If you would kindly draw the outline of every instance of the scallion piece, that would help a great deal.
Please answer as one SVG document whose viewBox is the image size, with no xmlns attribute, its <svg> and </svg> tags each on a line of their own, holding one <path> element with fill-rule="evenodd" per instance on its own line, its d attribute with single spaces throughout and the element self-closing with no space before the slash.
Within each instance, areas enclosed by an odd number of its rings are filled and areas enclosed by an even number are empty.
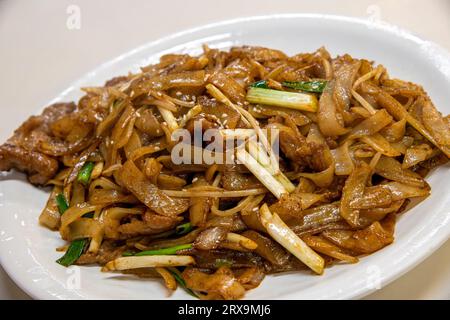
<svg viewBox="0 0 450 320">
<path fill-rule="evenodd" d="M 62 194 L 58 194 L 56 197 L 56 201 L 59 213 L 62 215 L 69 207 L 68 203 L 64 195 Z"/>
<path fill-rule="evenodd" d="M 191 243 L 189 244 L 184 244 L 166 248 L 152 250 L 142 251 L 135 254 L 133 255 L 136 256 L 140 256 L 161 255 L 172 255 L 177 254 L 178 251 L 192 248 L 192 244 Z M 129 252 L 126 252 L 126 256 L 130 256 Z"/>
<path fill-rule="evenodd" d="M 193 228 L 192 224 L 189 222 L 177 226 L 175 230 L 175 233 L 178 235 L 183 235 L 189 233 Z"/>
<path fill-rule="evenodd" d="M 67 267 L 75 263 L 77 260 L 82 254 L 88 242 L 88 239 L 85 238 L 81 239 L 73 240 L 69 247 L 64 256 L 57 260 L 56 262 L 66 267 Z"/>
<path fill-rule="evenodd" d="M 291 92 L 268 89 L 262 88 L 250 87 L 247 92 L 246 100 L 250 102 L 256 104 L 262 104 L 282 107 L 304 111 L 315 112 L 317 111 L 318 105 L 317 99 L 315 95 L 296 92 Z"/>
<path fill-rule="evenodd" d="M 77 177 L 77 181 L 86 186 L 88 184 L 91 177 L 91 174 L 94 167 L 94 163 L 92 162 L 89 162 L 85 163 L 79 172 Z"/>
<path fill-rule="evenodd" d="M 172 267 L 171 268 L 167 268 L 167 269 L 173 276 L 178 284 L 190 295 L 196 298 L 198 298 L 198 297 L 191 289 L 187 288 L 186 283 L 180 274 L 180 273 L 177 268 Z"/>
<path fill-rule="evenodd" d="M 312 81 L 286 81 L 281 84 L 285 87 L 308 92 L 321 93 L 322 93 L 327 83 L 327 81 L 319 80 L 316 80 Z"/>
<path fill-rule="evenodd" d="M 250 87 L 261 88 L 269 88 L 268 84 L 266 80 L 261 80 L 257 81 L 251 84 Z"/>
</svg>

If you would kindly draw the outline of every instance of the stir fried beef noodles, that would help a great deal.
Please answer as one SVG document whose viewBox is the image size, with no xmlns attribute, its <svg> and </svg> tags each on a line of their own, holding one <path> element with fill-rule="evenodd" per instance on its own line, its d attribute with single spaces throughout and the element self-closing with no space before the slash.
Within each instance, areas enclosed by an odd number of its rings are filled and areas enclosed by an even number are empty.
<svg viewBox="0 0 450 320">
<path fill-rule="evenodd" d="M 179 287 L 201 299 L 237 299 L 260 284 L 266 274 L 295 271 L 321 275 L 325 268 L 337 263 L 357 263 L 361 257 L 379 250 L 393 242 L 396 216 L 405 210 L 410 200 L 421 201 L 430 194 L 430 188 L 424 178 L 432 169 L 446 163 L 450 154 L 450 117 L 439 113 L 421 86 L 389 77 L 386 68 L 364 59 L 356 59 L 347 54 L 333 58 L 325 49 L 289 56 L 279 50 L 244 46 L 222 51 L 204 46 L 202 55 L 195 57 L 184 54 L 171 54 L 161 57 L 159 63 L 143 67 L 140 72 L 111 79 L 102 87 L 81 88 L 85 94 L 78 102 L 56 103 L 24 122 L 0 148 L 0 171 L 15 169 L 26 173 L 31 184 L 54 188 L 39 218 L 40 225 L 59 232 L 68 245 L 57 249 L 63 255 L 57 262 L 63 266 L 91 264 L 101 265 L 104 272 L 118 272 L 143 277 L 160 277 L 171 291 Z M 207 135 L 208 129 L 218 133 L 213 141 L 222 147 L 210 151 L 207 139 L 198 144 L 174 139 L 176 132 Z M 190 155 L 205 151 L 227 161 L 210 162 L 206 156 L 194 159 Z M 238 138 L 242 143 L 230 146 L 224 142 Z M 191 160 L 178 162 L 174 153 Z"/>
</svg>

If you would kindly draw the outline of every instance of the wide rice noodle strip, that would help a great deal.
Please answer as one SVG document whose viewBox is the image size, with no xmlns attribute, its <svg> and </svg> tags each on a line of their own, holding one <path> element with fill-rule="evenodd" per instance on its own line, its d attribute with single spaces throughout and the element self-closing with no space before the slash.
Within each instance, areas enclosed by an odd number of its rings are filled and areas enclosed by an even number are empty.
<svg viewBox="0 0 450 320">
<path fill-rule="evenodd" d="M 346 181 L 343 189 L 342 194 L 340 206 L 340 214 L 351 226 L 356 227 L 359 225 L 359 211 L 350 207 L 351 203 L 356 199 L 363 197 L 366 185 L 369 178 L 371 174 L 371 169 L 368 165 L 363 162 L 361 162 L 353 171 Z"/>
<path fill-rule="evenodd" d="M 62 238 L 66 239 L 68 235 L 69 229 L 68 230 L 69 225 L 75 221 L 83 216 L 84 214 L 96 211 L 99 207 L 94 205 L 90 205 L 87 203 L 82 203 L 74 206 L 69 207 L 69 208 L 61 217 L 61 222 L 60 233 L 62 237 Z"/>
<path fill-rule="evenodd" d="M 112 128 L 119 118 L 123 111 L 127 105 L 126 101 L 122 101 L 112 105 L 110 113 L 107 116 L 97 127 L 96 132 L 96 136 L 103 136 L 108 130 Z"/>
<path fill-rule="evenodd" d="M 60 225 L 61 214 L 59 212 L 58 207 L 56 201 L 56 196 L 61 193 L 62 189 L 60 186 L 55 186 L 52 191 L 50 195 L 46 204 L 39 217 L 39 224 L 43 225 L 52 230 L 57 230 Z"/>
<path fill-rule="evenodd" d="M 424 180 L 419 174 L 412 171 L 408 169 L 403 169 L 401 164 L 395 159 L 390 157 L 382 156 L 375 167 L 375 173 L 387 179 L 392 180 L 414 186 L 423 188 L 427 184 Z"/>
<path fill-rule="evenodd" d="M 334 160 L 333 160 L 329 167 L 326 169 L 320 172 L 316 173 L 300 173 L 296 174 L 296 178 L 299 177 L 304 177 L 309 179 L 313 181 L 317 186 L 322 187 L 328 187 L 333 182 L 334 176 L 335 167 Z"/>
<path fill-rule="evenodd" d="M 81 218 L 71 224 L 70 224 L 68 233 L 67 238 L 68 241 L 72 241 L 77 239 L 86 238 L 91 238 L 91 243 L 89 248 L 89 252 L 97 252 L 100 246 L 101 242 L 103 238 L 104 231 L 103 226 L 100 222 L 91 218 Z"/>
<path fill-rule="evenodd" d="M 430 187 L 422 188 L 413 186 L 405 184 L 398 182 L 389 182 L 382 185 L 382 187 L 387 188 L 391 192 L 392 196 L 392 200 L 395 201 L 417 197 L 427 197 L 430 193 Z"/>
<path fill-rule="evenodd" d="M 392 122 L 392 118 L 385 109 L 381 109 L 371 116 L 352 128 L 351 132 L 345 137 L 346 140 L 350 140 L 372 135 L 378 132 L 386 126 Z"/>
<path fill-rule="evenodd" d="M 343 122 L 342 117 L 338 117 L 338 113 L 336 103 L 334 100 L 334 93 L 336 84 L 335 80 L 330 80 L 327 84 L 320 98 L 319 102 L 319 106 L 317 114 L 317 119 L 320 130 L 324 136 L 337 136 L 345 134 L 350 130 L 343 126 Z"/>
<path fill-rule="evenodd" d="M 163 279 L 167 288 L 170 290 L 176 290 L 177 288 L 177 283 L 174 277 L 168 270 L 163 267 L 156 267 L 155 269 L 158 273 Z"/>
<path fill-rule="evenodd" d="M 121 257 L 107 263 L 102 270 L 103 271 L 125 270 L 132 269 L 143 268 L 166 267 L 188 266 L 189 265 L 195 264 L 194 258 L 190 256 L 174 255 L 156 255 L 152 256 L 139 256 Z"/>
<path fill-rule="evenodd" d="M 329 256 L 336 259 L 349 263 L 356 263 L 359 261 L 358 258 L 351 256 L 347 254 L 340 248 L 327 240 L 317 236 L 306 235 L 302 237 L 303 241 L 314 250 L 318 252 Z"/>
<path fill-rule="evenodd" d="M 105 235 L 106 238 L 110 238 L 115 239 L 119 237 L 118 228 L 120 224 L 120 220 L 130 215 L 140 215 L 144 213 L 144 208 L 130 208 L 112 207 L 102 211 L 99 221 L 104 227 Z"/>
<path fill-rule="evenodd" d="M 427 144 L 422 144 L 416 145 L 410 147 L 406 150 L 402 165 L 402 168 L 406 169 L 411 167 L 419 163 L 435 156 L 440 153 L 440 149 L 433 149 Z"/>
<path fill-rule="evenodd" d="M 175 216 L 186 211 L 189 206 L 189 200 L 176 198 L 177 199 L 172 199 L 169 195 L 158 189 L 155 185 L 151 183 L 132 161 L 128 160 L 122 167 L 119 172 L 123 185 L 137 197 L 142 202 L 148 207 L 159 214 L 167 216 Z"/>
<path fill-rule="evenodd" d="M 92 193 L 94 189 L 99 188 L 109 190 L 113 190 L 120 191 L 124 190 L 120 186 L 108 179 L 104 177 L 102 177 L 92 181 L 89 186 L 89 193 Z"/>
<path fill-rule="evenodd" d="M 145 146 L 137 149 L 132 152 L 129 158 L 130 160 L 135 161 L 140 158 L 146 155 L 152 154 L 160 151 L 164 149 L 165 147 L 165 143 L 157 143 L 157 144 Z"/>
<path fill-rule="evenodd" d="M 226 217 L 227 216 L 231 216 L 239 212 L 247 207 L 253 201 L 254 197 L 255 196 L 248 196 L 242 200 L 234 207 L 230 209 L 224 210 L 219 210 L 218 207 L 218 201 L 215 201 L 211 207 L 211 212 L 216 215 L 218 216 L 222 216 Z"/>
<path fill-rule="evenodd" d="M 376 94 L 377 102 L 383 107 L 397 120 L 406 119 L 406 121 L 428 140 L 437 147 L 449 157 L 450 157 L 450 147 L 447 145 L 443 145 L 437 142 L 433 136 L 425 127 L 420 121 L 416 119 L 408 113 L 406 109 L 394 98 L 390 95 L 382 90 L 374 86 L 369 86 L 365 89 L 373 92 Z"/>
<path fill-rule="evenodd" d="M 297 234 L 300 234 L 326 226 L 334 224 L 342 221 L 343 220 L 340 214 L 340 201 L 329 204 L 323 205 L 308 209 L 303 211 L 301 217 L 296 217 L 291 220 L 286 220 L 286 222 L 291 229 Z"/>
<path fill-rule="evenodd" d="M 343 175 L 350 175 L 354 168 L 354 164 L 352 159 L 350 155 L 349 148 L 350 141 L 345 141 L 342 145 L 335 149 L 331 150 L 331 153 L 334 159 L 335 167 L 335 174 L 340 176 Z"/>
<path fill-rule="evenodd" d="M 266 204 L 264 204 L 260 209 L 260 218 L 261 222 L 273 239 L 283 246 L 285 248 L 311 269 L 318 274 L 322 274 L 324 269 L 324 259 L 309 247 L 286 225 L 276 213 L 272 214 Z"/>
<path fill-rule="evenodd" d="M 362 141 L 373 148 L 373 149 L 382 154 L 389 157 L 395 157 L 401 155 L 401 153 L 399 152 L 391 146 L 389 142 L 380 134 L 376 133 L 370 136 L 364 136 L 359 139 Z"/>
</svg>

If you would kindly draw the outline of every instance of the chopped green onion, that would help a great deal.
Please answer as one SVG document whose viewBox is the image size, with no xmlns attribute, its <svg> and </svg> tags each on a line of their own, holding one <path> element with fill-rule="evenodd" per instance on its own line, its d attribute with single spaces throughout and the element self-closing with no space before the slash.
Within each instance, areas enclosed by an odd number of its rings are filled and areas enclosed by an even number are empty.
<svg viewBox="0 0 450 320">
<path fill-rule="evenodd" d="M 86 186 L 88 183 L 91 177 L 91 174 L 94 167 L 94 163 L 92 162 L 86 162 L 79 172 L 77 177 L 77 181 Z"/>
<path fill-rule="evenodd" d="M 260 88 L 250 87 L 247 93 L 246 99 L 252 103 L 269 105 L 282 107 L 305 111 L 313 112 L 317 112 L 318 104 L 317 99 L 314 95 L 297 92 L 291 92 L 268 89 Z"/>
<path fill-rule="evenodd" d="M 122 256 L 126 257 L 130 256 L 134 256 L 136 254 L 130 251 L 126 251 L 122 253 Z"/>
<path fill-rule="evenodd" d="M 132 255 L 136 256 L 140 256 L 161 255 L 172 255 L 177 254 L 177 250 L 178 251 L 192 248 L 192 243 L 188 244 L 184 244 L 166 248 L 152 250 L 142 251 L 135 254 L 130 254 L 130 252 L 125 252 L 128 256 Z"/>
<path fill-rule="evenodd" d="M 190 295 L 196 298 L 198 298 L 198 297 L 191 289 L 187 288 L 185 280 L 184 280 L 180 274 L 180 272 L 174 267 L 169 267 L 171 268 L 167 268 L 167 269 L 173 276 L 178 284 Z"/>
<path fill-rule="evenodd" d="M 62 215 L 69 207 L 68 203 L 64 195 L 62 194 L 58 194 L 56 197 L 56 201 L 59 212 Z"/>
<path fill-rule="evenodd" d="M 250 87 L 261 88 L 269 88 L 269 87 L 266 80 L 259 80 L 261 81 L 257 81 L 251 84 Z"/>
<path fill-rule="evenodd" d="M 93 218 L 94 216 L 94 212 L 90 212 L 85 214 L 81 217 L 86 218 Z"/>
<path fill-rule="evenodd" d="M 88 239 L 84 238 L 82 239 L 73 240 L 68 249 L 64 255 L 64 256 L 57 260 L 56 262 L 66 267 L 67 267 L 75 263 L 82 254 L 88 242 Z"/>
<path fill-rule="evenodd" d="M 189 222 L 177 226 L 175 230 L 175 233 L 178 235 L 183 235 L 189 233 L 193 228 L 192 224 Z"/>
<path fill-rule="evenodd" d="M 291 88 L 296 90 L 300 90 L 308 92 L 321 93 L 322 93 L 327 83 L 327 81 L 319 80 L 316 80 L 312 81 L 288 81 L 282 82 L 283 87 Z"/>
</svg>

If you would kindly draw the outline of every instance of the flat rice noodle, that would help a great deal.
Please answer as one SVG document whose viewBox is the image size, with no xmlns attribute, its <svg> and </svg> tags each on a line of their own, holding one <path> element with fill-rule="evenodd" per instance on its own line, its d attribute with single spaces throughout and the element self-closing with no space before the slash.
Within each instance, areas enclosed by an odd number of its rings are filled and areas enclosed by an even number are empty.
<svg viewBox="0 0 450 320">
<path fill-rule="evenodd" d="M 317 173 L 299 173 L 298 176 L 304 177 L 309 179 L 313 181 L 318 187 L 326 187 L 330 186 L 334 179 L 334 173 L 335 167 L 334 160 L 332 160 L 332 162 L 327 169 Z"/>
<path fill-rule="evenodd" d="M 251 105 L 248 110 L 256 119 L 261 118 L 266 118 L 276 116 L 280 116 L 284 118 L 288 118 L 292 120 L 295 125 L 299 126 L 303 126 L 311 123 L 311 119 L 309 118 L 299 110 L 291 109 L 265 105 Z"/>
<path fill-rule="evenodd" d="M 206 74 L 204 70 L 199 70 L 195 71 L 184 71 L 176 73 L 172 73 L 165 75 L 161 75 L 153 77 L 150 79 L 144 79 L 133 89 L 136 91 L 134 98 L 142 93 L 146 93 L 150 90 L 155 90 L 160 91 L 167 90 L 172 88 L 187 87 L 203 87 L 205 84 L 205 78 Z"/>
<path fill-rule="evenodd" d="M 239 103 L 243 104 L 245 100 L 245 96 L 246 94 L 245 90 L 242 85 L 233 78 L 223 72 L 218 71 L 214 73 L 209 77 L 208 82 L 213 84 L 223 92 L 231 101 L 235 103 Z"/>
<path fill-rule="evenodd" d="M 350 100 L 352 96 L 351 92 L 353 83 L 361 64 L 360 60 L 356 60 L 342 65 L 334 71 L 335 85 L 333 96 L 336 103 L 337 110 L 341 112 L 348 111 L 350 104 Z"/>
<path fill-rule="evenodd" d="M 120 239 L 120 234 L 118 229 L 120 225 L 121 219 L 133 215 L 143 215 L 145 208 L 127 208 L 115 207 L 111 207 L 102 211 L 99 221 L 103 224 L 105 233 L 105 238 L 110 239 Z"/>
<path fill-rule="evenodd" d="M 432 157 L 435 153 L 430 145 L 426 144 L 418 144 L 420 145 L 415 145 L 410 147 L 406 150 L 405 155 L 403 159 L 402 166 L 403 169 L 407 169 L 415 165 Z"/>
<path fill-rule="evenodd" d="M 262 225 L 258 215 L 258 210 L 254 210 L 256 211 L 251 211 L 250 214 L 241 215 L 242 220 L 244 221 L 245 225 L 247 225 L 249 229 L 251 229 L 265 233 L 267 233 L 267 231 L 263 225 Z"/>
<path fill-rule="evenodd" d="M 384 156 L 381 156 L 374 169 L 375 173 L 387 179 L 392 180 L 413 186 L 419 187 L 423 187 L 427 184 L 422 177 L 418 174 L 408 169 L 403 169 L 401 164 L 396 159 Z"/>
<path fill-rule="evenodd" d="M 89 195 L 89 203 L 96 205 L 107 205 L 119 203 L 128 204 L 140 204 L 139 200 L 132 194 L 125 194 L 117 190 L 111 189 L 94 189 Z"/>
<path fill-rule="evenodd" d="M 182 276 L 188 288 L 195 291 L 205 292 L 206 295 L 203 294 L 199 296 L 204 299 L 217 299 L 234 300 L 242 298 L 245 293 L 245 289 L 234 276 L 231 270 L 225 267 L 220 268 L 213 274 L 208 274 L 201 271 L 199 269 L 188 267 L 183 271 Z"/>
<path fill-rule="evenodd" d="M 59 230 L 62 238 L 67 240 L 69 229 L 69 225 L 80 218 L 87 213 L 94 212 L 101 207 L 100 206 L 92 205 L 88 203 L 82 203 L 70 207 L 66 211 L 61 217 L 61 225 Z"/>
<path fill-rule="evenodd" d="M 210 198 L 202 197 L 190 197 L 189 218 L 190 221 L 193 226 L 201 226 L 205 224 L 208 214 L 210 211 L 212 202 Z M 209 185 L 204 177 L 197 177 L 197 180 L 193 184 L 194 187 L 207 186 Z"/>
<path fill-rule="evenodd" d="M 148 210 L 143 214 L 141 221 L 131 216 L 131 221 L 127 223 L 121 223 L 117 230 L 120 234 L 121 238 L 130 238 L 140 236 L 152 235 L 159 234 L 164 232 L 175 228 L 176 226 L 182 219 L 181 217 L 174 217 L 158 215 Z"/>
<path fill-rule="evenodd" d="M 293 215 L 297 217 L 301 216 L 303 212 L 311 206 L 320 201 L 324 199 L 322 194 L 306 193 L 292 193 L 282 195 L 281 199 L 275 203 L 270 206 L 270 211 L 276 213 L 281 217 L 286 216 Z"/>
<path fill-rule="evenodd" d="M 262 281 L 265 277 L 264 269 L 256 267 L 251 267 L 249 268 L 244 268 L 238 269 L 233 271 L 238 280 L 243 286 L 246 290 L 253 289 L 259 286 Z"/>
<path fill-rule="evenodd" d="M 425 127 L 431 134 L 435 138 L 436 142 L 448 151 L 450 151 L 450 129 L 448 123 L 444 119 L 441 114 L 434 106 L 429 99 L 426 99 L 423 106 L 422 111 L 422 120 Z"/>
<path fill-rule="evenodd" d="M 389 214 L 381 223 L 377 221 L 368 226 L 367 228 L 356 231 L 342 230 L 330 230 L 326 231 L 321 234 L 324 238 L 332 242 L 342 248 L 349 250 L 358 254 L 369 254 L 379 250 L 393 242 L 394 238 L 393 233 L 393 222 L 395 222 L 395 214 Z"/>
<path fill-rule="evenodd" d="M 66 240 L 71 241 L 78 239 L 87 238 L 91 238 L 102 239 L 104 231 L 103 226 L 100 222 L 91 218 L 81 218 L 76 221 L 70 224 Z"/>
<path fill-rule="evenodd" d="M 371 174 L 371 169 L 368 165 L 363 162 L 361 162 L 353 171 L 351 175 L 347 179 L 344 186 L 340 203 L 340 214 L 350 225 L 355 227 L 358 226 L 359 214 L 359 210 L 351 208 L 351 203 L 357 199 L 362 198 L 364 195 L 366 185 Z"/>
<path fill-rule="evenodd" d="M 381 186 L 388 189 L 392 195 L 392 201 L 396 201 L 416 197 L 427 197 L 430 193 L 430 188 L 427 184 L 425 187 L 418 187 L 405 184 L 400 182 L 392 181 L 393 182 L 383 183 Z"/>
<path fill-rule="evenodd" d="M 198 235 L 193 244 L 193 247 L 200 250 L 210 250 L 217 249 L 221 243 L 227 238 L 228 229 L 221 227 L 211 227 L 204 230 Z"/>
<path fill-rule="evenodd" d="M 396 142 L 402 139 L 405 134 L 406 125 L 406 121 L 405 119 L 401 119 L 401 120 L 394 122 L 391 124 L 382 129 L 380 132 L 389 142 Z"/>
<path fill-rule="evenodd" d="M 406 200 L 397 200 L 399 201 L 394 201 L 387 207 L 374 208 L 368 209 L 364 209 L 360 210 L 359 226 L 363 228 L 367 227 L 373 223 L 373 222 L 382 220 L 387 214 L 392 213 L 397 213 L 402 207 L 405 201 Z"/>
<path fill-rule="evenodd" d="M 148 207 L 159 214 L 169 216 L 175 216 L 186 211 L 189 206 L 189 200 L 182 198 L 171 198 L 164 193 L 148 180 L 140 170 L 136 166 L 133 161 L 129 160 L 119 170 L 122 183 L 130 191 L 142 202 Z"/>
<path fill-rule="evenodd" d="M 319 102 L 319 106 L 317 114 L 317 119 L 320 130 L 324 136 L 337 136 L 345 134 L 350 130 L 345 128 L 343 123 L 342 116 L 338 113 L 336 103 L 334 99 L 334 94 L 336 86 L 335 80 L 330 80 L 327 84 L 320 98 Z"/>
<path fill-rule="evenodd" d="M 62 188 L 59 186 L 55 186 L 52 191 L 44 208 L 39 217 L 39 223 L 44 226 L 52 230 L 58 230 L 60 223 L 61 214 L 59 212 L 58 206 L 56 200 L 56 196 L 62 192 Z"/>
<path fill-rule="evenodd" d="M 396 142 L 390 143 L 391 147 L 401 154 L 405 154 L 408 148 L 413 145 L 414 141 L 414 138 L 410 136 L 404 136 L 401 140 Z"/>
<path fill-rule="evenodd" d="M 243 236 L 248 238 L 255 242 L 258 245 L 254 252 L 270 262 L 272 264 L 278 266 L 282 266 L 288 262 L 291 255 L 280 245 L 269 237 L 261 234 L 253 230 L 249 230 L 242 233 Z"/>
<path fill-rule="evenodd" d="M 335 167 L 335 175 L 341 176 L 342 175 L 350 175 L 351 173 L 354 169 L 354 164 L 349 151 L 349 142 L 346 142 L 339 147 L 330 151 L 334 159 Z"/>
<path fill-rule="evenodd" d="M 353 127 L 350 133 L 346 137 L 346 139 L 355 139 L 360 138 L 364 136 L 369 136 L 375 134 L 388 125 L 392 122 L 392 118 L 386 110 L 380 109 L 374 114 L 370 117 L 364 120 L 357 125 Z"/>
<path fill-rule="evenodd" d="M 391 205 L 392 201 L 392 194 L 389 189 L 381 185 L 369 187 L 365 187 L 364 194 L 359 198 L 355 198 L 350 201 L 349 205 L 351 209 L 368 209 L 380 207 L 385 207 Z"/>
<path fill-rule="evenodd" d="M 359 139 L 371 147 L 376 151 L 380 153 L 389 157 L 395 157 L 401 155 L 401 153 L 391 146 L 389 142 L 380 134 L 379 133 L 375 133 L 375 134 L 368 136 L 364 136 Z"/>
<path fill-rule="evenodd" d="M 342 221 L 342 218 L 340 214 L 340 202 L 336 202 L 324 205 L 308 209 L 302 212 L 301 217 L 293 216 L 289 218 L 283 216 L 283 219 L 288 226 L 297 234 L 333 223 Z"/>
<path fill-rule="evenodd" d="M 212 269 L 212 270 L 220 268 L 222 266 L 232 266 L 233 268 L 254 267 L 262 267 L 264 263 L 263 258 L 255 253 L 246 251 L 247 252 L 232 250 L 225 249 L 209 250 L 200 250 L 194 249 L 189 251 L 189 255 L 193 256 L 196 262 L 196 266 L 200 268 Z"/>
<path fill-rule="evenodd" d="M 343 250 L 329 241 L 320 237 L 320 236 L 304 235 L 302 239 L 310 248 L 317 252 L 348 263 L 358 263 L 358 258 L 349 255 Z"/>
<path fill-rule="evenodd" d="M 407 111 L 397 100 L 387 93 L 375 86 L 364 83 L 360 86 L 367 92 L 375 96 L 379 105 L 386 109 L 396 120 L 406 119 L 407 122 L 412 126 L 421 134 L 432 143 L 443 151 L 448 156 L 450 156 L 450 148 L 449 146 L 438 142 L 434 136 L 437 133 L 438 135 L 443 133 L 442 129 L 437 129 L 439 133 L 436 132 L 433 134 L 423 125 L 421 121 L 415 118 L 407 112 Z M 431 112 L 430 118 L 426 120 L 430 128 L 434 123 L 438 128 L 442 128 L 442 122 L 438 119 L 437 114 L 430 109 L 430 105 L 428 105 L 426 110 Z"/>
</svg>

